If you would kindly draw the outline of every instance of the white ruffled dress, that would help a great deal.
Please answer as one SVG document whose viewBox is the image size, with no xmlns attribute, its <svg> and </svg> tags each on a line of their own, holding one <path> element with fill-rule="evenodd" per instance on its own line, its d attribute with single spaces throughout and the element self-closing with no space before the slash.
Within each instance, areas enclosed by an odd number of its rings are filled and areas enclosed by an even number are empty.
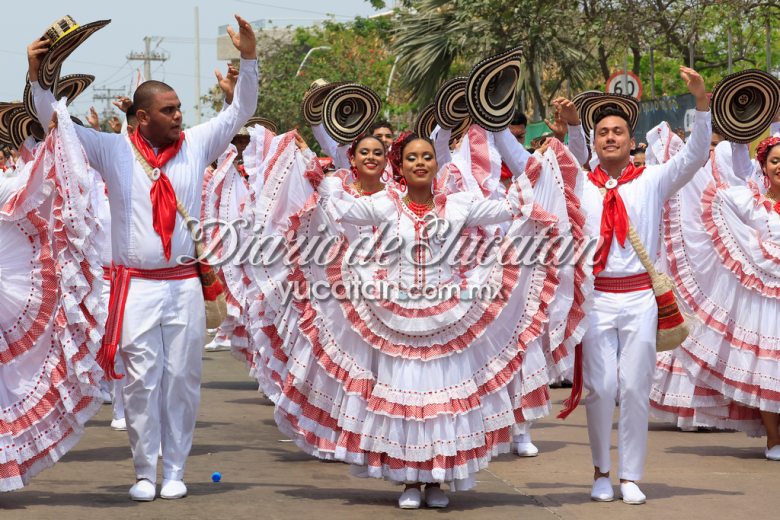
<svg viewBox="0 0 780 520">
<path fill-rule="evenodd" d="M 685 310 L 698 318 L 688 339 L 675 352 L 660 358 L 651 403 L 654 416 L 680 425 L 737 429 L 751 436 L 760 436 L 766 434 L 759 410 L 780 413 L 780 327 L 777 316 L 780 293 L 780 217 L 752 180 L 744 181 L 734 175 L 730 143 L 722 143 L 716 149 L 715 155 L 687 186 L 669 201 L 665 217 L 665 235 L 668 269 L 684 302 Z"/>
<path fill-rule="evenodd" d="M 277 426 L 305 451 L 320 458 L 349 462 L 354 476 L 390 479 L 394 482 L 441 482 L 458 491 L 475 486 L 475 474 L 496 454 L 508 452 L 512 435 L 520 433 L 522 424 L 548 415 L 551 409 L 548 390 L 549 373 L 558 371 L 569 357 L 563 340 L 548 358 L 539 344 L 560 283 L 558 266 L 552 262 L 527 266 L 490 264 L 431 262 L 442 250 L 444 238 L 425 231 L 426 221 L 413 215 L 401 200 L 404 194 L 392 185 L 372 196 L 358 198 L 345 189 L 341 176 L 324 179 L 316 159 L 296 150 L 292 133 L 273 138 L 264 162 L 250 185 L 252 226 L 266 239 L 254 257 L 248 301 L 252 355 L 246 361 L 268 397 L 274 401 Z M 550 151 L 550 164 L 542 164 L 534 181 L 524 174 L 515 183 L 504 201 L 488 200 L 469 192 L 452 193 L 447 187 L 459 171 L 450 163 L 439 172 L 435 214 L 461 232 L 452 239 L 462 244 L 472 236 L 491 237 L 489 227 L 510 220 L 507 236 L 533 239 L 545 229 L 553 236 L 559 235 L 564 222 L 544 209 L 562 204 L 565 211 L 564 189 L 557 188 L 552 164 L 577 165 L 563 145 Z M 317 294 L 368 281 L 392 281 L 407 289 L 413 284 L 441 286 L 470 284 L 500 288 L 505 298 L 415 300 L 405 290 L 386 299 L 372 297 L 370 289 L 352 298 L 309 298 L 309 289 Z M 417 266 L 402 251 L 364 257 L 365 264 L 350 264 L 348 235 L 358 228 L 372 228 L 378 241 L 424 244 L 428 248 Z M 273 237 L 284 237 L 286 244 L 302 244 L 297 250 L 281 250 L 291 261 L 269 262 L 280 251 L 271 246 Z M 337 242 L 335 261 L 308 261 L 311 253 Z M 536 365 L 537 370 L 523 370 L 525 363 Z M 532 246 L 522 253 L 534 254 Z"/>
<path fill-rule="evenodd" d="M 41 470 L 51 466 L 76 444 L 82 435 L 84 423 L 94 415 L 103 403 L 99 383 L 103 374 L 95 359 L 103 332 L 106 309 L 101 297 L 103 278 L 99 252 L 103 245 L 92 242 L 97 231 L 90 201 L 90 177 L 86 160 L 76 137 L 63 99 L 58 106 L 59 128 L 40 145 L 38 152 L 16 178 L 0 180 L 0 360 L 0 491 L 19 489 Z"/>
</svg>

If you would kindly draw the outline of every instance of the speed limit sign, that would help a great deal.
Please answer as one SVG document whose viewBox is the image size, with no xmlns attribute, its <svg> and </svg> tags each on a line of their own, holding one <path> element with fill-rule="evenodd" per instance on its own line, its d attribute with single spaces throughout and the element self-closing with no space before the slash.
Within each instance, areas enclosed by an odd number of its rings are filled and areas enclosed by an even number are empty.
<svg viewBox="0 0 780 520">
<path fill-rule="evenodd" d="M 642 95 L 642 84 L 639 78 L 634 73 L 629 71 L 628 74 L 626 91 L 624 91 L 624 71 L 618 71 L 611 76 L 607 81 L 606 86 L 606 92 L 611 93 L 628 95 L 640 99 Z"/>
</svg>

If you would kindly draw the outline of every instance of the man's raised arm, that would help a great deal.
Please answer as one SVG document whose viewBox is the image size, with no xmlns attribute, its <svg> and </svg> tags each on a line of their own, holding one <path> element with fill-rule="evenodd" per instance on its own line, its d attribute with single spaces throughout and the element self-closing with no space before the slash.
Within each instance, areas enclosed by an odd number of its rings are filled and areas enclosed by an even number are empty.
<svg viewBox="0 0 780 520">
<path fill-rule="evenodd" d="M 667 200 L 688 183 L 705 164 L 709 156 L 712 135 L 711 116 L 703 78 L 692 69 L 681 66 L 680 69 L 682 78 L 686 83 L 690 93 L 694 95 L 697 103 L 694 124 L 691 135 L 680 152 L 661 167 L 662 171 L 656 180 L 659 192 L 663 201 Z"/>
<path fill-rule="evenodd" d="M 49 90 L 43 90 L 38 83 L 38 73 L 42 59 L 49 49 L 49 40 L 37 40 L 27 47 L 29 76 L 31 83 L 33 96 L 39 122 L 43 128 L 47 129 L 54 113 L 53 105 L 56 101 L 54 94 Z M 74 124 L 79 139 L 91 165 L 100 172 L 112 171 L 108 166 L 110 162 L 108 158 L 108 150 L 113 144 L 117 134 L 106 134 Z"/>
<path fill-rule="evenodd" d="M 205 154 L 206 163 L 210 163 L 218 158 L 241 128 L 255 113 L 257 107 L 258 93 L 258 77 L 255 35 L 249 23 L 236 14 L 240 32 L 235 33 L 231 27 L 227 29 L 234 45 L 239 51 L 241 56 L 239 72 L 232 103 L 221 111 L 217 116 L 206 123 L 197 126 L 188 131 L 188 139 L 193 139 L 198 143 L 201 153 Z"/>
</svg>

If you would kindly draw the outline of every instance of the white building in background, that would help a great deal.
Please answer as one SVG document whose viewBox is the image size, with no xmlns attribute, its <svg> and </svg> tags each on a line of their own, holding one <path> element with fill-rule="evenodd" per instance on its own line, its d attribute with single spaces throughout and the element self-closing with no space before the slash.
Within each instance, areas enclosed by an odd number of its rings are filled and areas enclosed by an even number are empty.
<svg viewBox="0 0 780 520">
<path fill-rule="evenodd" d="M 288 18 L 280 19 L 263 19 L 249 22 L 258 37 L 262 34 L 269 36 L 274 39 L 286 39 L 292 38 L 297 27 L 308 27 L 321 24 L 322 19 L 316 19 Z M 237 24 L 218 26 L 217 47 L 217 60 L 228 60 L 236 62 L 239 60 L 239 51 L 232 45 L 227 29 L 230 25 L 236 33 L 239 30 Z"/>
</svg>

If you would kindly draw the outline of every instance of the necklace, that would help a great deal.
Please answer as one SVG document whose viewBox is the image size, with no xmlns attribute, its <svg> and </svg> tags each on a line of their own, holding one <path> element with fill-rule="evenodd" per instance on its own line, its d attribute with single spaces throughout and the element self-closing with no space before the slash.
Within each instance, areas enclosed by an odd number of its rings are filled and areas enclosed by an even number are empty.
<svg viewBox="0 0 780 520">
<path fill-rule="evenodd" d="M 357 192 L 362 196 L 369 196 L 384 190 L 385 186 L 383 183 L 379 183 L 379 187 L 374 190 L 367 191 L 362 188 L 362 184 L 361 185 L 360 181 L 354 183 L 354 187 Z"/>
<path fill-rule="evenodd" d="M 780 202 L 777 197 L 772 191 L 768 190 L 766 190 L 768 191 L 764 194 L 766 198 L 773 202 L 772 207 L 772 208 L 775 212 L 780 214 Z"/>
<path fill-rule="evenodd" d="M 432 210 L 435 209 L 435 205 L 431 197 L 428 199 L 425 204 L 419 204 L 411 200 L 410 196 L 407 193 L 402 200 L 413 213 L 419 218 L 423 217 L 427 213 Z"/>
</svg>

